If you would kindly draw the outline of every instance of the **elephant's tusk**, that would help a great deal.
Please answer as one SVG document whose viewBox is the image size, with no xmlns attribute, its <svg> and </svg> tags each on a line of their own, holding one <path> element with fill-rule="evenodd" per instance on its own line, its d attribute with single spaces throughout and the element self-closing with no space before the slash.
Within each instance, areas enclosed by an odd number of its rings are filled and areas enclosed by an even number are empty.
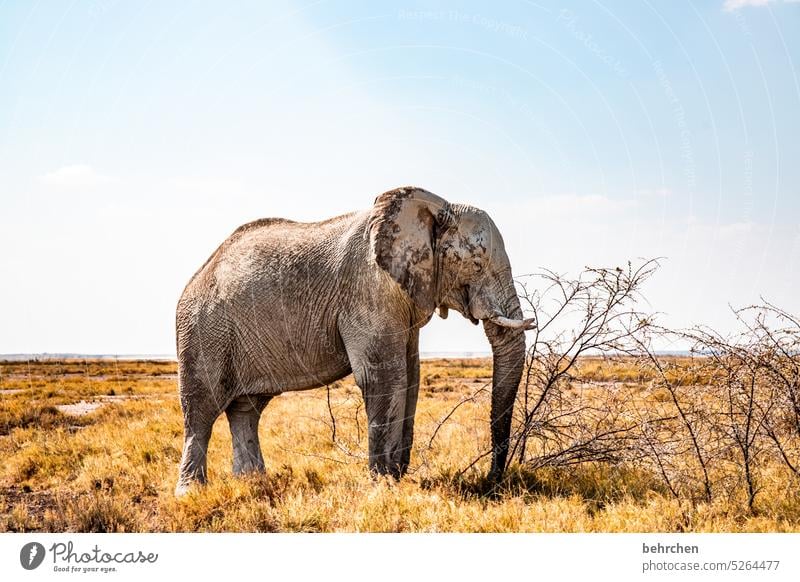
<svg viewBox="0 0 800 582">
<path fill-rule="evenodd" d="M 535 318 L 531 318 L 522 320 L 518 319 L 512 319 L 502 316 L 498 316 L 491 318 L 492 322 L 503 327 L 515 329 L 531 330 L 537 327 Z"/>
</svg>

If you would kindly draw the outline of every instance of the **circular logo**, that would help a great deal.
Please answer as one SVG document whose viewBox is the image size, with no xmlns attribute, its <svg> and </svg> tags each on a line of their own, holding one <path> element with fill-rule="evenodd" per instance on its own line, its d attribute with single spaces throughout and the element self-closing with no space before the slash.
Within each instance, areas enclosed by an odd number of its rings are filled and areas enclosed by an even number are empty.
<svg viewBox="0 0 800 582">
<path fill-rule="evenodd" d="M 44 559 L 45 555 L 45 549 L 43 545 L 37 542 L 29 542 L 23 546 L 20 552 L 20 562 L 23 568 L 27 570 L 32 570 L 40 566 Z"/>
</svg>

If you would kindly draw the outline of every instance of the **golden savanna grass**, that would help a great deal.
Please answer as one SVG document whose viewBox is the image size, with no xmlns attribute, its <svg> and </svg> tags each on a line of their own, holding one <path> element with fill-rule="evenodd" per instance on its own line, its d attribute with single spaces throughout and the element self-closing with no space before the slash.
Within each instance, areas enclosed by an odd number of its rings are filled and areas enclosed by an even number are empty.
<svg viewBox="0 0 800 582">
<path fill-rule="evenodd" d="M 485 460 L 463 474 L 459 472 L 488 447 L 488 392 L 462 404 L 429 442 L 441 419 L 458 403 L 491 380 L 489 360 L 435 360 L 423 362 L 411 473 L 399 482 L 371 477 L 365 464 L 366 422 L 359 392 L 350 377 L 327 389 L 285 394 L 271 401 L 261 420 L 260 435 L 268 472 L 245 478 L 232 477 L 230 435 L 224 416 L 216 422 L 209 452 L 209 484 L 178 500 L 172 496 L 182 444 L 182 417 L 177 397 L 175 367 L 173 362 L 52 360 L 0 364 L 0 531 L 458 531 L 462 532 L 703 531 L 800 531 L 800 488 L 780 464 L 764 468 L 756 510 L 747 511 L 739 500 L 719 497 L 711 504 L 691 504 L 673 499 L 655 474 L 640 469 L 602 464 L 530 471 L 514 466 L 500 488 L 488 494 L 484 481 Z M 662 395 L 645 389 L 650 380 L 633 365 L 588 358 L 579 363 L 581 381 L 626 383 L 656 403 Z M 62 406 L 81 403 L 88 412 L 79 416 Z M 702 382 L 684 370 L 681 377 L 688 382 Z M 86 403 L 102 404 L 92 410 Z"/>
</svg>

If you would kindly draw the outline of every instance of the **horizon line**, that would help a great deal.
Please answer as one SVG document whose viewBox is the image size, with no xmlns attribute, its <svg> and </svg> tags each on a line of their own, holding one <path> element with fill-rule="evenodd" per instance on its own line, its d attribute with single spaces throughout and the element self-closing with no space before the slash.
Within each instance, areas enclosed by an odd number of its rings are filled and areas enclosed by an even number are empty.
<svg viewBox="0 0 800 582">
<path fill-rule="evenodd" d="M 169 361 L 177 361 L 177 354 L 159 354 L 135 353 L 123 354 L 64 352 L 41 352 L 37 353 L 0 353 L 0 363 L 5 362 L 35 361 L 42 360 L 79 360 L 84 359 L 107 360 L 144 361 L 148 360 Z M 419 359 L 440 359 L 444 358 L 463 359 L 472 359 L 487 358 L 492 356 L 492 351 L 422 351 Z M 653 350 L 654 355 L 667 356 L 687 356 L 693 353 L 689 350 Z M 598 357 L 604 354 L 586 354 L 589 357 Z M 605 354 L 606 355 L 626 355 L 624 354 Z"/>
</svg>

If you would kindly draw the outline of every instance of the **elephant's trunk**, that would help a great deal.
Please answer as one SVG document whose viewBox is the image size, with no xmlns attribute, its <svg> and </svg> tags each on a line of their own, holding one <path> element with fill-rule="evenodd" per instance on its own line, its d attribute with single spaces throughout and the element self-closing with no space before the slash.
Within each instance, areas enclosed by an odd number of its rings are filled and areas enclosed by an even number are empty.
<svg viewBox="0 0 800 582">
<path fill-rule="evenodd" d="M 505 469 L 508 455 L 513 408 L 525 361 L 525 340 L 523 327 L 509 327 L 495 323 L 491 320 L 484 320 L 484 329 L 493 351 L 493 383 L 491 403 L 491 419 L 492 461 L 489 479 L 494 482 L 499 481 Z M 507 317 L 522 321 L 522 314 L 519 302 L 514 292 L 504 313 Z"/>
</svg>

